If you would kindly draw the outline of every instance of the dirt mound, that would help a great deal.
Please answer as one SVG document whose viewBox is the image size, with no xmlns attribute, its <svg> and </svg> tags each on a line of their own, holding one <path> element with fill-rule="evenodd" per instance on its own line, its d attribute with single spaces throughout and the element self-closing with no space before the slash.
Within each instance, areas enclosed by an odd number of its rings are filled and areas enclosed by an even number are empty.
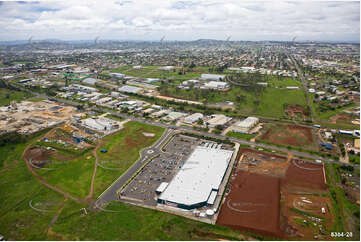
<svg viewBox="0 0 361 242">
<path fill-rule="evenodd" d="M 50 156 L 54 153 L 54 151 L 41 148 L 37 147 L 33 147 L 29 149 L 28 149 L 25 154 L 26 159 L 30 160 L 30 159 L 34 162 L 40 160 L 48 160 Z"/>
</svg>

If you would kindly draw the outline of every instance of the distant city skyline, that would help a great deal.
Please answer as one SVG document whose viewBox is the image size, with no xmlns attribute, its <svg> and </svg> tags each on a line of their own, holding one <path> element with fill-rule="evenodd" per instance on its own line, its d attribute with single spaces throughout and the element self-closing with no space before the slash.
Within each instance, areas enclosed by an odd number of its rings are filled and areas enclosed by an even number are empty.
<svg viewBox="0 0 361 242">
<path fill-rule="evenodd" d="M 149 1 L 145 0 L 129 1 L 114 0 L 92 1 L 79 0 L 69 1 L 58 1 L 0 2 L 0 41 L 26 40 L 31 37 L 35 40 L 48 39 L 73 40 L 91 40 L 99 36 L 99 40 L 135 40 L 158 41 L 165 35 L 164 41 L 190 41 L 200 39 L 234 40 L 257 41 L 267 40 L 272 41 L 291 41 L 295 36 L 297 41 L 325 41 L 360 42 L 360 1 L 324 1 L 320 2 L 302 1 L 254 1 L 250 2 L 233 0 L 225 1 L 213 0 L 209 1 Z"/>
</svg>

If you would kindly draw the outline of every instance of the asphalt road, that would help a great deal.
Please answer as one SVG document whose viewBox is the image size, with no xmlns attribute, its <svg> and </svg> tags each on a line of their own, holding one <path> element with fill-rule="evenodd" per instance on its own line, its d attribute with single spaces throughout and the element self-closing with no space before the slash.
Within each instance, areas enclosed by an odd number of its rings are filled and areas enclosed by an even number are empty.
<svg viewBox="0 0 361 242">
<path fill-rule="evenodd" d="M 94 111 L 106 112 L 110 113 L 115 116 L 122 117 L 122 118 L 145 123 L 153 125 L 160 126 L 165 128 L 172 129 L 194 133 L 208 137 L 211 137 L 223 140 L 227 139 L 225 136 L 201 131 L 197 131 L 190 127 L 181 127 L 169 124 L 162 123 L 149 120 L 143 118 L 139 118 L 122 113 L 111 111 L 107 109 L 100 107 L 93 107 Z M 287 152 L 292 154 L 295 156 L 300 156 L 312 159 L 316 159 L 321 160 L 327 162 L 332 162 L 341 164 L 345 164 L 339 161 L 303 152 L 285 148 L 279 147 L 273 145 L 248 141 L 248 140 L 227 137 L 229 140 L 243 144 L 265 148 L 277 151 Z M 30 91 L 27 88 L 15 86 L 23 90 L 31 93 L 40 97 L 47 98 L 71 105 L 76 106 L 82 104 L 71 100 L 62 99 L 54 97 L 48 97 L 47 95 L 34 92 Z M 355 167 L 360 167 L 357 165 L 348 164 Z M 313 126 L 308 126 L 302 125 L 309 128 Z"/>
<path fill-rule="evenodd" d="M 118 199 L 117 192 L 144 164 L 149 158 L 156 156 L 162 152 L 161 149 L 164 144 L 175 132 L 171 129 L 166 129 L 160 139 L 153 145 L 144 149 L 140 153 L 140 158 L 124 173 L 109 187 L 100 195 L 95 203 L 95 207 L 100 206 L 109 202 L 110 201 Z M 153 153 L 149 153 L 150 150 Z"/>
</svg>

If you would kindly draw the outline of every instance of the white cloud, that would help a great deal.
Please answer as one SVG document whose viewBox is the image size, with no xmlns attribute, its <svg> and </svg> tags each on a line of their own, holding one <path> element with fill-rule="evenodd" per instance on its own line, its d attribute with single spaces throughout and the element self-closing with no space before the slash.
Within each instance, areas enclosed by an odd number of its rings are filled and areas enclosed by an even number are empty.
<svg viewBox="0 0 361 242">
<path fill-rule="evenodd" d="M 298 40 L 348 40 L 359 41 L 360 21 L 359 2 L 312 2 L 304 1 L 300 2 L 258 1 L 249 2 L 234 0 L 223 1 L 219 0 L 183 1 L 173 0 L 169 1 L 159 0 L 113 1 L 104 0 L 98 1 L 90 0 L 61 0 L 63 1 L 31 2 L 26 3 L 14 2 L 0 2 L 0 40 L 27 39 L 31 34 L 36 39 L 52 38 L 67 39 L 91 39 L 99 35 L 104 39 L 158 39 L 165 34 L 167 40 L 191 40 L 199 38 L 210 38 L 225 39 L 227 35 L 232 35 L 232 40 L 289 40 L 296 35 Z"/>
</svg>

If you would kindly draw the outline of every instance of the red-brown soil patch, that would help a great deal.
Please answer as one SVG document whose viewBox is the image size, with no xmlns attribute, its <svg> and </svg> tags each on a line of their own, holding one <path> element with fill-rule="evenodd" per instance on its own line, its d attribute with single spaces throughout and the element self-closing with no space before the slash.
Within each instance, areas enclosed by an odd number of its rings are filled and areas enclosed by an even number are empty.
<svg viewBox="0 0 361 242">
<path fill-rule="evenodd" d="M 308 114 L 304 107 L 303 107 L 299 105 L 288 105 L 285 110 L 286 113 L 291 117 L 295 117 L 298 115 L 296 114 L 301 114 L 303 117 L 304 120 Z"/>
<path fill-rule="evenodd" d="M 322 190 L 327 189 L 327 184 L 325 170 L 323 164 L 317 164 L 303 161 L 299 160 L 293 160 L 288 167 L 286 172 L 286 176 L 283 182 L 287 185 L 291 185 L 303 187 L 311 189 L 320 189 Z"/>
<path fill-rule="evenodd" d="M 222 206 L 217 220 L 217 224 L 229 227 L 236 230 L 246 231 L 261 234 L 266 236 L 281 237 L 282 233 L 280 229 L 280 179 L 278 178 L 242 171 L 236 168 L 232 174 L 229 189 L 229 193 L 225 195 L 225 200 Z"/>
<path fill-rule="evenodd" d="M 298 126 L 294 125 L 285 125 L 287 126 L 276 127 L 278 128 L 274 127 L 269 128 L 265 134 L 263 135 L 262 139 L 269 141 L 273 143 L 286 145 L 299 146 L 307 145 L 313 142 L 313 138 L 312 136 L 311 129 L 307 127 Z"/>
</svg>

